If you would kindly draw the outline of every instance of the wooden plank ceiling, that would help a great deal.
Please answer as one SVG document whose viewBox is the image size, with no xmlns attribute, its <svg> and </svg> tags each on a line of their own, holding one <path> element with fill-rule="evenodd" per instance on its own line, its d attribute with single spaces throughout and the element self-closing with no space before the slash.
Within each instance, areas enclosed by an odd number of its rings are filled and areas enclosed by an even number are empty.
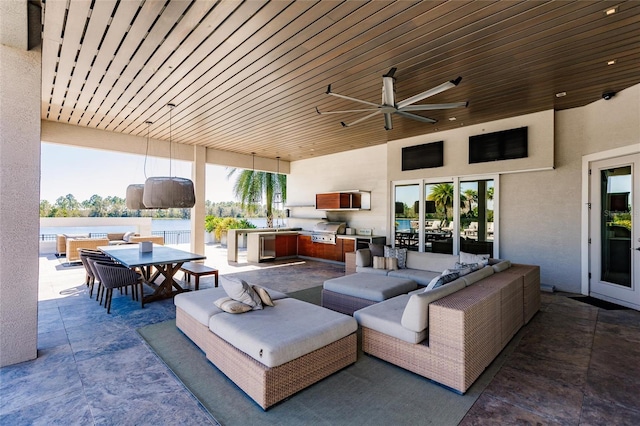
<svg viewBox="0 0 640 426">
<path fill-rule="evenodd" d="M 640 1 L 517 2 L 313 1 L 267 1 L 49 0 L 43 1 L 42 119 L 137 135 L 146 135 L 149 119 L 151 137 L 169 140 L 169 103 L 173 103 L 171 135 L 173 141 L 240 153 L 296 160 L 385 143 L 392 140 L 544 110 L 573 108 L 597 101 L 605 91 L 619 91 L 640 82 Z M 323 111 L 362 108 L 360 104 L 326 95 L 326 86 L 331 83 L 334 92 L 380 104 L 383 73 L 396 66 L 396 100 L 402 100 L 461 75 L 460 85 L 420 103 L 470 102 L 468 108 L 429 111 L 421 114 L 439 120 L 431 125 L 394 115 L 394 129 L 386 132 L 382 115 L 344 129 L 339 122 L 355 120 L 367 114 L 317 115 L 315 107 Z M 605 10 L 615 7 L 616 13 L 607 16 Z"/>
</svg>

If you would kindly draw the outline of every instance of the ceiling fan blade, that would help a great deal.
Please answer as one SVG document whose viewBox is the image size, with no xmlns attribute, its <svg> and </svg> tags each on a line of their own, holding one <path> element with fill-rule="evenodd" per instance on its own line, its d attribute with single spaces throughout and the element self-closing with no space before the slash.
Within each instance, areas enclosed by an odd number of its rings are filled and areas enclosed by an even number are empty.
<svg viewBox="0 0 640 426">
<path fill-rule="evenodd" d="M 349 127 L 361 122 L 378 114 L 382 112 L 379 109 L 378 111 L 356 120 L 353 122 L 348 124 L 343 122 L 341 122 L 342 126 L 345 127 Z"/>
<path fill-rule="evenodd" d="M 385 130 L 392 130 L 393 128 L 392 117 L 391 113 L 386 113 L 384 114 L 385 126 Z"/>
<path fill-rule="evenodd" d="M 419 94 L 413 96 L 403 101 L 398 103 L 396 107 L 400 109 L 419 101 L 429 97 L 433 96 L 458 85 L 463 77 L 459 77 L 455 80 L 451 80 L 433 88 Z"/>
<path fill-rule="evenodd" d="M 411 105 L 398 109 L 403 112 L 412 111 L 424 111 L 433 110 L 450 109 L 464 107 L 468 107 L 468 101 L 466 102 L 449 103 L 439 104 Z"/>
<path fill-rule="evenodd" d="M 395 104 L 394 83 L 393 85 L 394 78 L 385 76 L 383 77 L 382 100 L 382 104 L 386 106 L 394 106 Z"/>
<path fill-rule="evenodd" d="M 356 102 L 368 105 L 375 107 L 379 107 L 379 105 L 374 103 L 354 98 L 332 92 L 331 91 L 331 85 L 329 85 L 326 93 L 330 95 L 344 99 L 350 100 Z"/>
<path fill-rule="evenodd" d="M 378 109 L 379 108 L 363 109 L 348 110 L 332 111 L 320 111 L 316 106 L 316 112 L 320 115 L 334 114 L 347 113 L 366 112 L 373 111 L 377 111 Z"/>
<path fill-rule="evenodd" d="M 418 115 L 400 111 L 395 112 L 404 117 L 408 118 L 427 123 L 435 123 L 438 121 L 427 117 L 423 117 Z"/>
</svg>

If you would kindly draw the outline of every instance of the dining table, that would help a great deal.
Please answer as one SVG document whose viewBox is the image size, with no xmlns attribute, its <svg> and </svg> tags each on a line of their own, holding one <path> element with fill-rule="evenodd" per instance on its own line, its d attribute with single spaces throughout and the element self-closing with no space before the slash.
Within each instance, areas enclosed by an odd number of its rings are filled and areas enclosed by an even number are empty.
<svg viewBox="0 0 640 426">
<path fill-rule="evenodd" d="M 149 302 L 173 297 L 177 294 L 189 290 L 183 288 L 175 279 L 175 275 L 185 262 L 204 260 L 206 256 L 161 245 L 153 244 L 151 251 L 145 252 L 140 250 L 139 244 L 101 246 L 97 248 L 119 263 L 129 268 L 140 271 L 146 285 L 154 289 L 153 293 L 142 296 L 142 304 Z"/>
</svg>

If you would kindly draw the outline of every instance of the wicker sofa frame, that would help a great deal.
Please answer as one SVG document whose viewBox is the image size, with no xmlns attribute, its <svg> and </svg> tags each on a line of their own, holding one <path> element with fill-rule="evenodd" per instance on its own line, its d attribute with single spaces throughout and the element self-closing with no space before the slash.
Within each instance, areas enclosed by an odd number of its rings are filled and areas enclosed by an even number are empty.
<svg viewBox="0 0 640 426">
<path fill-rule="evenodd" d="M 105 246 L 109 244 L 109 240 L 106 238 L 81 238 L 77 239 L 71 238 L 66 238 L 66 260 L 68 263 L 80 261 L 79 249 L 96 249 L 100 246 Z"/>
<path fill-rule="evenodd" d="M 429 304 L 429 317 L 428 338 L 418 344 L 412 344 L 366 327 L 362 327 L 362 341 L 363 351 L 444 385 L 459 393 L 465 393 L 468 389 L 525 323 L 525 300 L 529 300 L 529 321 L 539 308 L 540 289 L 538 278 L 537 289 L 533 284 L 539 275 L 539 266 L 523 265 L 509 273 L 502 272 L 494 274 L 463 289 Z M 529 293 L 537 293 L 538 307 L 534 310 L 536 296 L 532 294 L 526 295 L 524 281 L 529 280 Z"/>
<path fill-rule="evenodd" d="M 356 311 L 365 307 L 378 303 L 379 302 L 353 296 L 346 295 L 328 290 L 324 289 L 321 292 L 321 306 L 344 314 L 351 315 Z"/>
<path fill-rule="evenodd" d="M 267 367 L 219 337 L 180 308 L 176 307 L 176 326 L 199 347 L 204 351 L 208 359 L 223 373 L 239 387 L 261 407 L 265 409 L 355 362 L 357 358 L 357 338 L 355 332 L 314 351 L 276 367 Z"/>
</svg>

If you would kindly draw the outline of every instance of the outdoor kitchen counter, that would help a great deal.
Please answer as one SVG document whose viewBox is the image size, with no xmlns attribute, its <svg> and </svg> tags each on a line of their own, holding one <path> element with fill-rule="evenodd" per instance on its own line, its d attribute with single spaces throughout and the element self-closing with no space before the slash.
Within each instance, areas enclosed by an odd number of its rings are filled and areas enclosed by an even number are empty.
<svg viewBox="0 0 640 426">
<path fill-rule="evenodd" d="M 276 234 L 282 234 L 286 233 L 295 234 L 302 228 L 266 228 L 258 229 L 255 228 L 251 229 L 229 229 L 227 235 L 227 260 L 231 262 L 238 262 L 238 235 L 245 234 L 249 235 L 254 233 L 261 234 L 265 234 L 269 233 Z"/>
<path fill-rule="evenodd" d="M 297 245 L 298 231 L 292 230 L 268 230 L 261 232 L 256 232 L 248 233 L 247 242 L 247 262 L 254 263 L 271 260 L 278 258 L 297 257 Z"/>
</svg>

